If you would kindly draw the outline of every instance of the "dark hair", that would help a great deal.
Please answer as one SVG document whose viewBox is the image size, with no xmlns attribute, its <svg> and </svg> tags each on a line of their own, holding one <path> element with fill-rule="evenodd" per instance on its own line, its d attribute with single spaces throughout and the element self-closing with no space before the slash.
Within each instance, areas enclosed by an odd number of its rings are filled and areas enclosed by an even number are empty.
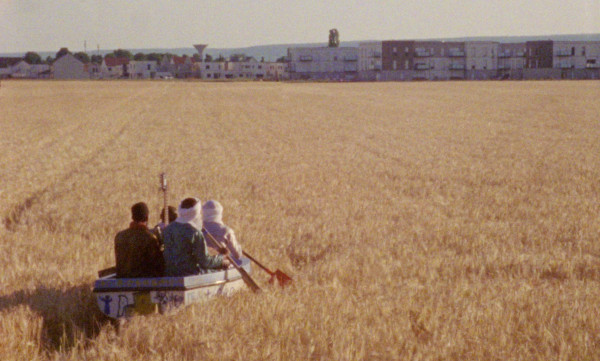
<svg viewBox="0 0 600 361">
<path fill-rule="evenodd" d="M 168 206 L 168 215 L 169 223 L 171 223 L 175 221 L 177 219 L 178 215 L 174 206 Z M 165 209 L 163 208 L 161 212 L 161 216 L 160 216 L 163 223 L 165 223 Z"/>
<path fill-rule="evenodd" d="M 132 215 L 132 219 L 137 222 L 147 222 L 148 220 L 149 210 L 147 205 L 143 202 L 141 202 L 134 204 L 131 208 Z"/>
<path fill-rule="evenodd" d="M 194 198 L 185 198 L 181 203 L 181 208 L 183 209 L 187 209 L 192 208 L 197 204 L 197 200 Z"/>
</svg>

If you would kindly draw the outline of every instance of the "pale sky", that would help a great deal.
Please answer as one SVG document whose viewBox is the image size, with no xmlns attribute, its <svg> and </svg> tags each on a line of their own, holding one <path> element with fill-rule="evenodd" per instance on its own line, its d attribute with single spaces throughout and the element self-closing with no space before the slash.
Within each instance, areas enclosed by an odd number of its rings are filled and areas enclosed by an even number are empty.
<svg viewBox="0 0 600 361">
<path fill-rule="evenodd" d="M 487 36 L 513 36 L 600 33 L 600 0 L 347 0 L 322 1 L 318 0 L 120 0 L 0 0 L 0 53 L 35 51 L 57 51 L 61 47 L 67 47 L 72 51 L 82 51 L 86 40 L 88 51 L 95 50 L 97 45 L 102 49 L 126 49 L 190 47 L 196 43 L 209 44 L 209 48 L 229 48 L 259 45 L 327 42 L 329 28 L 339 29 L 340 41 L 412 39 Z"/>
</svg>

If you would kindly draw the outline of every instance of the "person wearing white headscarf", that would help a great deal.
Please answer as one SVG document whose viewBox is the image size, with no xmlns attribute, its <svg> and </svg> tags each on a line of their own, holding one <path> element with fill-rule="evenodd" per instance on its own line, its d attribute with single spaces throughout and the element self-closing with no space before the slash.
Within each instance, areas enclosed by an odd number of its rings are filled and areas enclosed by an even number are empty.
<svg viewBox="0 0 600 361">
<path fill-rule="evenodd" d="M 201 201 L 197 198 L 186 198 L 181 203 L 178 210 L 178 218 L 172 223 L 167 226 L 164 231 L 164 244 L 165 276 L 185 276 L 194 274 L 203 273 L 210 269 L 217 269 L 229 266 L 229 261 L 222 255 L 210 256 L 207 251 L 206 243 L 202 233 L 202 214 Z"/>
<path fill-rule="evenodd" d="M 232 258 L 239 264 L 242 256 L 242 248 L 237 240 L 233 230 L 222 222 L 223 206 L 218 201 L 212 200 L 208 200 L 202 207 L 204 231 L 204 235 L 208 246 L 217 250 L 219 250 L 218 245 L 212 240 L 214 238 L 228 249 Z"/>
</svg>

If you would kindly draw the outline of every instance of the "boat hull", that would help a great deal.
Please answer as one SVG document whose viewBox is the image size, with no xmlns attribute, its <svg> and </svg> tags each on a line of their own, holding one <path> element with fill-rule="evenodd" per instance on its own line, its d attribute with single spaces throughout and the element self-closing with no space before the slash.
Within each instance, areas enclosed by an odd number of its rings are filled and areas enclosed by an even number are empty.
<svg viewBox="0 0 600 361">
<path fill-rule="evenodd" d="M 244 282 L 239 272 L 233 268 L 225 270 L 204 274 L 181 277 L 139 278 L 115 278 L 115 274 L 100 278 L 95 281 L 93 291 L 99 308 L 106 316 L 116 319 L 127 317 L 137 314 L 149 314 L 159 312 L 163 313 L 190 304 L 199 303 L 218 295 L 229 295 L 245 287 Z M 247 272 L 251 273 L 250 261 L 244 257 L 241 265 Z"/>
</svg>

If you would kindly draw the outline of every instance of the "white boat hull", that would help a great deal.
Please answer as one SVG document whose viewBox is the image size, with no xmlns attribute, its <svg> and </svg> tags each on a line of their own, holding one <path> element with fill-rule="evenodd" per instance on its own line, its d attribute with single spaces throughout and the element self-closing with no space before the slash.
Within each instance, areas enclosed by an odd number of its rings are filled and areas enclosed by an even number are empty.
<svg viewBox="0 0 600 361">
<path fill-rule="evenodd" d="M 218 295 L 228 295 L 246 287 L 237 269 L 231 268 L 226 270 L 211 273 L 182 277 L 140 278 L 127 278 L 117 279 L 114 274 L 95 280 L 93 291 L 99 308 L 106 316 L 117 319 L 137 314 L 148 314 L 158 312 L 165 312 L 183 306 L 201 302 Z M 244 257 L 241 265 L 247 272 L 251 273 L 250 261 Z"/>
</svg>

